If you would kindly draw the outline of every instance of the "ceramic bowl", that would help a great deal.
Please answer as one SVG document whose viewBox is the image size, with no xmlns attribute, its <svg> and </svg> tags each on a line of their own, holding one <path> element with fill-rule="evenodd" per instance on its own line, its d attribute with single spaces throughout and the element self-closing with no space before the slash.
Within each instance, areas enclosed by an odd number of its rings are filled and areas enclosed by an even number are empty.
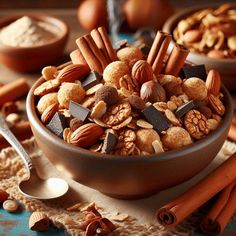
<svg viewBox="0 0 236 236">
<path fill-rule="evenodd" d="M 69 33 L 69 29 L 67 25 L 62 21 L 54 17 L 43 15 L 38 15 L 35 14 L 31 15 L 27 15 L 28 16 L 36 20 L 46 22 L 58 28 L 59 28 L 60 32 L 58 36 L 56 36 L 54 40 L 48 43 L 44 44 L 40 46 L 24 47 L 13 47 L 4 45 L 0 45 L 0 63 L 5 65 L 11 69 L 18 72 L 30 72 L 35 71 L 41 69 L 44 65 L 48 65 L 54 62 L 61 56 L 65 48 L 68 38 Z M 1 18 L 0 21 L 0 29 L 6 26 L 20 18 L 26 15 L 13 15 L 9 17 Z"/>
<path fill-rule="evenodd" d="M 218 59 L 210 58 L 204 55 L 198 53 L 190 52 L 187 58 L 187 60 L 188 60 L 195 64 L 203 64 L 205 65 L 207 70 L 212 69 L 216 69 L 220 72 L 222 80 L 222 81 L 227 88 L 232 91 L 232 90 L 236 91 L 236 59 Z M 192 14 L 197 11 L 202 9 L 206 9 L 207 7 L 207 6 L 202 7 L 197 6 L 199 7 L 193 7 L 182 10 L 175 14 L 167 20 L 163 27 L 163 31 L 167 32 L 173 35 L 173 32 L 177 25 L 180 20 L 184 19 Z M 216 7 L 220 5 L 213 4 L 209 4 L 208 7 Z M 174 44 L 174 40 L 172 40 L 171 44 L 173 45 Z M 236 5 L 232 3 L 232 6 L 236 7 Z"/>
<path fill-rule="evenodd" d="M 230 94 L 224 86 L 222 88 L 226 110 L 222 123 L 216 130 L 203 139 L 189 146 L 180 149 L 159 154 L 155 154 L 148 156 L 135 156 L 129 157 L 121 156 L 105 155 L 72 146 L 56 136 L 45 127 L 40 120 L 35 107 L 36 99 L 33 93 L 35 89 L 45 80 L 41 77 L 33 86 L 30 91 L 27 98 L 27 113 L 34 136 L 39 146 L 48 158 L 61 172 L 82 184 L 98 190 L 107 195 L 118 198 L 128 199 L 141 198 L 181 183 L 191 178 L 205 168 L 215 157 L 226 139 L 231 122 L 233 113 L 233 107 Z"/>
</svg>

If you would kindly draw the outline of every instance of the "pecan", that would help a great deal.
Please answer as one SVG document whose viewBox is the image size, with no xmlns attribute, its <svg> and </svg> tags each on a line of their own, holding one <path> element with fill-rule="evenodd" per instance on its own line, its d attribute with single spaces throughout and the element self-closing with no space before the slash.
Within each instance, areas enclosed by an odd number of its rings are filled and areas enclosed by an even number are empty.
<svg viewBox="0 0 236 236">
<path fill-rule="evenodd" d="M 207 120 L 205 116 L 198 111 L 193 109 L 194 110 L 191 110 L 185 115 L 184 122 L 186 128 L 189 133 L 192 137 L 196 139 L 200 139 L 204 137 L 209 133 L 209 129 L 207 124 Z"/>
<path fill-rule="evenodd" d="M 137 81 L 133 79 L 128 75 L 124 75 L 124 76 L 120 78 L 119 83 L 121 88 L 124 88 L 129 91 L 135 94 L 138 94 L 138 89 L 139 91 Z"/>
<path fill-rule="evenodd" d="M 102 120 L 105 124 L 109 126 L 113 126 L 117 125 L 121 123 L 129 117 L 131 113 L 131 107 L 129 103 L 127 102 L 121 102 L 120 104 L 114 105 L 110 107 L 109 108 L 105 114 L 102 118 Z"/>
<path fill-rule="evenodd" d="M 222 116 L 225 112 L 225 108 L 223 104 L 220 99 L 212 94 L 209 94 L 208 99 L 209 105 L 210 107 L 213 111 L 214 112 L 219 115 Z"/>
</svg>

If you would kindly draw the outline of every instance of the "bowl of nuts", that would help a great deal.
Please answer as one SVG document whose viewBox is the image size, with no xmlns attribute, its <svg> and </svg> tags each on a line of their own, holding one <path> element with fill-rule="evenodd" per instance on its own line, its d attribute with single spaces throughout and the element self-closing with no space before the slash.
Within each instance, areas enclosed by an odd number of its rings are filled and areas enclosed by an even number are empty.
<svg viewBox="0 0 236 236">
<path fill-rule="evenodd" d="M 167 47 L 170 42 L 171 36 L 163 32 L 158 32 L 151 49 L 147 56 L 137 47 L 122 43 L 119 48 L 114 49 L 104 28 L 99 28 L 76 40 L 78 48 L 70 54 L 72 61 L 57 68 L 49 65 L 42 70 L 42 76 L 32 87 L 27 98 L 27 113 L 36 141 L 51 162 L 62 172 L 77 181 L 110 196 L 120 198 L 140 198 L 181 183 L 197 174 L 212 161 L 222 146 L 226 138 L 232 118 L 233 111 L 231 98 L 227 90 L 221 83 L 220 75 L 216 70 L 212 70 L 207 73 L 204 66 L 194 66 L 186 65 L 185 60 L 187 55 L 185 49 L 177 45 L 167 62 L 166 59 Z"/>
<path fill-rule="evenodd" d="M 232 90 L 236 89 L 235 73 L 236 59 L 236 9 L 236 4 L 224 4 L 220 6 L 215 4 L 210 4 L 208 5 L 189 8 L 179 12 L 174 15 L 167 20 L 163 27 L 163 30 L 173 35 L 173 43 L 176 42 L 186 47 L 190 50 L 190 54 L 188 56 L 188 60 L 196 64 L 204 64 L 208 70 L 211 69 L 217 69 L 221 74 L 223 82 L 228 89 Z"/>
</svg>

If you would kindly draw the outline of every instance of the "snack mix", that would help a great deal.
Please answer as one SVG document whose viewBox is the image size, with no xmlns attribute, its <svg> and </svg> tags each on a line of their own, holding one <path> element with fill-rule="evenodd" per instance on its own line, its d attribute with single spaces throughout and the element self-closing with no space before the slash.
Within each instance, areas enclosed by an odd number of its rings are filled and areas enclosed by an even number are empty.
<svg viewBox="0 0 236 236">
<path fill-rule="evenodd" d="M 37 98 L 37 109 L 43 123 L 53 133 L 75 147 L 87 149 L 91 151 L 107 154 L 130 156 L 135 155 L 147 155 L 164 152 L 184 147 L 204 138 L 219 126 L 225 111 L 223 103 L 223 95 L 220 91 L 221 83 L 220 75 L 216 70 L 212 70 L 207 74 L 204 65 L 192 66 L 185 63 L 189 50 L 176 43 L 171 53 L 167 55 L 167 49 L 171 40 L 171 34 L 158 31 L 148 55 L 144 55 L 140 48 L 122 41 L 117 43 L 118 47 L 114 49 L 104 28 L 101 27 L 92 31 L 88 34 L 76 40 L 78 48 L 70 54 L 72 62 L 65 65 L 61 69 L 50 66 L 44 68 L 42 72 L 45 81 L 35 89 L 34 94 Z"/>
<path fill-rule="evenodd" d="M 216 9 L 210 8 L 200 10 L 180 21 L 174 31 L 174 38 L 176 42 L 185 46 L 190 49 L 190 51 L 206 55 L 211 58 L 221 59 L 226 58 L 236 59 L 236 9 L 233 9 L 230 4 L 224 4 Z"/>
</svg>

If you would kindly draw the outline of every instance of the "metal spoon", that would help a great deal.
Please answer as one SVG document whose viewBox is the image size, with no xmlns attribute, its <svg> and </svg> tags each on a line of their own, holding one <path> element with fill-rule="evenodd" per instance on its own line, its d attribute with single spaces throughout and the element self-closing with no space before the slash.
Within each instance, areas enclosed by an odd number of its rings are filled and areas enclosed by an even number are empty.
<svg viewBox="0 0 236 236">
<path fill-rule="evenodd" d="M 19 188 L 20 192 L 29 197 L 37 199 L 52 199 L 57 198 L 63 195 L 68 191 L 69 187 L 66 181 L 62 180 L 64 179 L 57 178 L 41 179 L 38 175 L 36 170 L 32 163 L 31 159 L 14 135 L 10 130 L 3 116 L 0 113 L 0 133 L 15 149 L 24 162 L 26 166 L 27 170 L 29 174 L 29 178 L 19 183 Z"/>
</svg>

